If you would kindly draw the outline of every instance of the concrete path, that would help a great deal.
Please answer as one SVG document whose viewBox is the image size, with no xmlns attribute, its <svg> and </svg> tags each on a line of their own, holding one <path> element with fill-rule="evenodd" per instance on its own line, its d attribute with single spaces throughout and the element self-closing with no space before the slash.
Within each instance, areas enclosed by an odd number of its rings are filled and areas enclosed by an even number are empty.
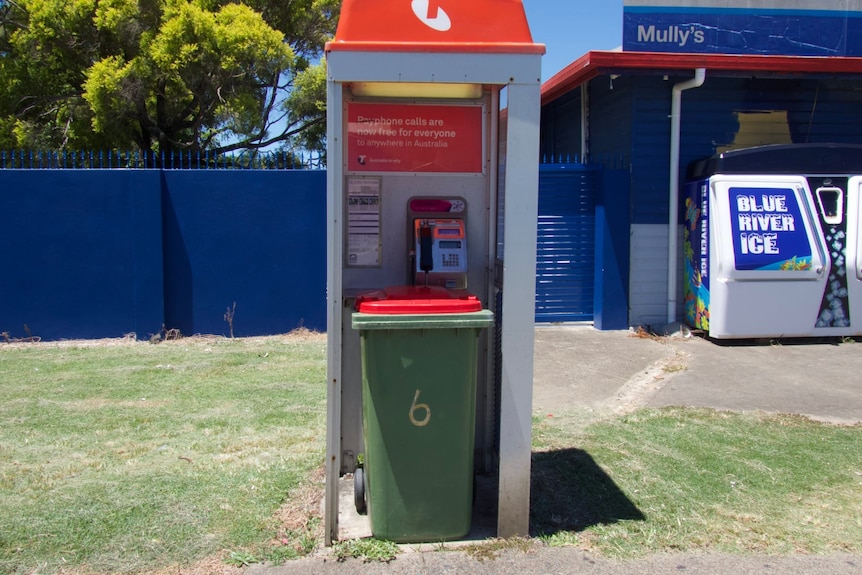
<svg viewBox="0 0 862 575">
<path fill-rule="evenodd" d="M 528 552 L 508 550 L 496 558 L 479 561 L 461 551 L 404 552 L 390 563 L 364 563 L 358 560 L 340 562 L 317 557 L 288 562 L 279 567 L 253 566 L 246 569 L 245 575 L 433 575 L 458 574 L 485 575 L 748 575 L 859 575 L 862 571 L 862 556 L 838 555 L 823 557 L 802 556 L 786 557 L 682 554 L 676 555 L 660 555 L 634 561 L 620 562 L 594 557 L 576 548 L 551 548 L 538 546 Z"/>
<path fill-rule="evenodd" d="M 649 337 L 626 331 L 601 332 L 588 327 L 537 327 L 534 378 L 534 410 L 541 412 L 547 409 L 627 410 L 639 407 L 687 406 L 736 411 L 758 411 L 802 414 L 821 421 L 849 424 L 862 422 L 862 342 L 835 339 L 770 342 L 733 341 L 717 342 L 694 336 Z"/>
</svg>

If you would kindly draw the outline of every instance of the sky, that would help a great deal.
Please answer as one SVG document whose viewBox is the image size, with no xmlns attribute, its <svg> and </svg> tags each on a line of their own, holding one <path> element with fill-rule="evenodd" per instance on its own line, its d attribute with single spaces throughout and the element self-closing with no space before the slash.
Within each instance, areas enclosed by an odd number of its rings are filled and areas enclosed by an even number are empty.
<svg viewBox="0 0 862 575">
<path fill-rule="evenodd" d="M 591 50 L 613 50 L 622 45 L 623 0 L 523 0 L 534 43 L 546 44 L 546 53 L 542 59 L 542 82 L 546 81 L 569 64 Z"/>
</svg>

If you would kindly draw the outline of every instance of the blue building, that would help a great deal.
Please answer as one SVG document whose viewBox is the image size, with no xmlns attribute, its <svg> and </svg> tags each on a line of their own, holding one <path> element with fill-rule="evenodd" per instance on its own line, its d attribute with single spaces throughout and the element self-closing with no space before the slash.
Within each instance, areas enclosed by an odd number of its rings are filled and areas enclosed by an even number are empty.
<svg viewBox="0 0 862 575">
<path fill-rule="evenodd" d="M 698 2 L 699 8 L 686 9 L 668 2 L 626 0 L 624 51 L 586 53 L 544 84 L 542 91 L 541 154 L 545 161 L 559 164 L 543 166 L 539 211 L 549 195 L 567 197 L 563 192 L 547 192 L 573 158 L 597 169 L 594 186 L 570 185 L 564 217 L 596 222 L 591 251 L 596 257 L 567 264 L 579 270 L 581 286 L 570 293 L 593 293 L 592 307 L 581 301 L 582 319 L 593 319 L 599 328 L 614 329 L 640 325 L 660 326 L 683 319 L 682 209 L 679 197 L 687 166 L 693 161 L 727 151 L 771 144 L 830 143 L 862 144 L 862 63 L 845 26 L 835 28 L 836 19 L 862 23 L 857 12 L 796 10 L 752 10 L 708 8 L 712 4 L 726 6 L 734 2 Z M 834 40 L 834 49 L 824 50 L 816 46 L 802 55 L 785 53 L 799 38 L 770 44 L 750 39 L 750 49 L 728 46 L 732 25 L 748 26 L 753 18 L 769 23 L 772 17 L 799 23 L 805 39 Z M 725 39 L 699 43 L 699 53 L 682 44 L 676 16 L 687 13 L 687 22 L 725 17 Z M 676 33 L 681 42 L 637 43 L 637 37 L 654 39 Z M 542 320 L 542 295 L 553 288 L 543 288 L 540 271 L 537 318 Z M 540 212 L 540 262 L 543 220 Z"/>
</svg>

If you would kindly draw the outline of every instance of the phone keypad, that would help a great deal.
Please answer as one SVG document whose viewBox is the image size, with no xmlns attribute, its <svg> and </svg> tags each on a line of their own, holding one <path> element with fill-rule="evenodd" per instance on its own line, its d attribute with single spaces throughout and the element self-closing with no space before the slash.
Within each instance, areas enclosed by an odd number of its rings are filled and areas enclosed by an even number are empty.
<svg viewBox="0 0 862 575">
<path fill-rule="evenodd" d="M 452 253 L 448 254 L 442 254 L 442 261 L 443 267 L 457 268 L 460 267 L 460 257 L 458 253 Z"/>
</svg>

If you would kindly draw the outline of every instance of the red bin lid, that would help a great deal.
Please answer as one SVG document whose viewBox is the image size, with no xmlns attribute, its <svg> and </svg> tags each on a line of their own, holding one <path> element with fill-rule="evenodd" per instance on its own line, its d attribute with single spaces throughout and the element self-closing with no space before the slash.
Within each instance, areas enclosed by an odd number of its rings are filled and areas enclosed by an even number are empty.
<svg viewBox="0 0 862 575">
<path fill-rule="evenodd" d="M 356 298 L 356 309 L 362 313 L 385 314 L 437 314 L 470 313 L 483 310 L 481 302 L 475 295 L 463 290 L 456 290 L 435 286 L 393 286 L 360 295 Z"/>
</svg>

